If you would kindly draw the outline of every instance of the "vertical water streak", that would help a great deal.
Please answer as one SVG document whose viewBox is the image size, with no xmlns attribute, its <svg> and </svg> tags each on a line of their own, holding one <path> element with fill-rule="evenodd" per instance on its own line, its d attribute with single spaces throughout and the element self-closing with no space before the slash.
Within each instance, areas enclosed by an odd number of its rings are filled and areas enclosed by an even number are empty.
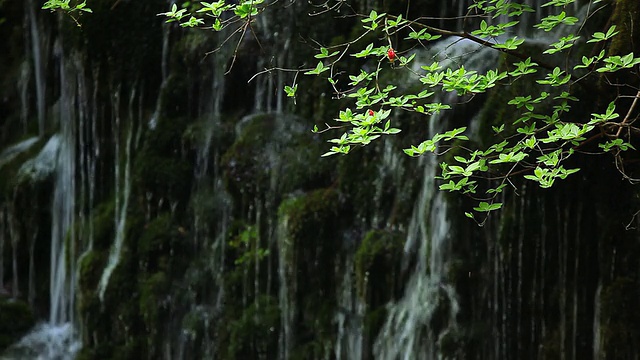
<svg viewBox="0 0 640 360">
<path fill-rule="evenodd" d="M 76 157 L 75 134 L 75 82 L 68 78 L 68 73 L 74 74 L 77 69 L 69 68 L 60 41 L 56 45 L 56 54 L 59 60 L 60 74 L 59 124 L 60 140 L 56 163 L 52 209 L 51 250 L 51 272 L 50 285 L 51 303 L 50 324 L 57 325 L 73 320 L 75 291 L 73 264 L 75 260 L 75 235 L 73 225 L 75 211 Z"/>
<path fill-rule="evenodd" d="M 19 285 L 18 264 L 17 260 L 18 256 L 18 248 L 20 240 L 20 235 L 17 222 L 18 221 L 15 216 L 15 208 L 12 202 L 9 208 L 7 215 L 7 220 L 9 228 L 9 233 L 11 242 L 12 252 L 12 271 L 11 294 L 12 298 L 17 299 L 19 295 Z"/>
<path fill-rule="evenodd" d="M 601 315 L 601 303 L 602 281 L 602 276 L 599 276 L 597 288 L 594 297 L 594 307 L 593 326 L 592 330 L 593 334 L 593 359 L 600 359 L 601 357 L 602 342 Z"/>
<path fill-rule="evenodd" d="M 441 194 L 434 196 L 435 190 L 434 184 L 435 166 L 433 157 L 423 163 L 424 168 L 423 185 L 414 207 L 408 230 L 405 249 L 410 250 L 414 245 L 418 245 L 417 251 L 408 251 L 405 256 L 415 258 L 416 266 L 406 287 L 404 296 L 388 308 L 387 319 L 374 343 L 374 353 L 376 358 L 385 360 L 400 359 L 435 359 L 437 355 L 437 342 L 439 334 L 430 329 L 430 319 L 449 304 L 452 313 L 457 311 L 457 302 L 452 287 L 445 282 L 444 275 L 447 254 L 449 225 L 446 214 L 447 206 Z"/>
<path fill-rule="evenodd" d="M 29 256 L 29 267 L 28 290 L 28 302 L 31 307 L 35 306 L 36 291 L 35 276 L 36 271 L 34 255 L 35 253 L 35 246 L 39 231 L 38 225 L 36 225 L 34 230 L 30 237 L 28 250 Z"/>
<path fill-rule="evenodd" d="M 354 289 L 356 288 L 354 277 L 354 253 L 348 249 L 342 249 L 342 253 L 344 258 L 344 264 L 341 265 L 342 269 L 340 279 L 336 293 L 338 297 L 337 302 L 338 309 L 335 315 L 335 321 L 337 325 L 337 330 L 335 347 L 334 352 L 335 359 L 340 360 L 359 360 L 364 358 L 363 350 L 364 342 L 364 328 L 363 323 L 364 317 L 367 311 L 367 305 Z M 368 286 L 364 283 L 363 287 Z M 365 278 L 365 282 L 369 280 Z"/>
<path fill-rule="evenodd" d="M 127 217 L 127 212 L 131 188 L 131 147 L 134 130 L 133 119 L 130 119 L 128 128 L 126 131 L 126 136 L 124 160 L 124 175 L 122 180 L 120 179 L 121 167 L 121 160 L 119 154 L 119 143 L 120 125 L 121 119 L 119 113 L 119 108 L 120 86 L 113 96 L 114 103 L 113 105 L 114 117 L 113 122 L 116 150 L 114 159 L 116 203 L 114 220 L 115 222 L 115 237 L 109 255 L 107 265 L 102 274 L 98 287 L 99 299 L 104 302 L 104 295 L 111 275 L 119 263 L 124 242 Z M 135 90 L 132 90 L 132 96 L 135 96 Z"/>
<path fill-rule="evenodd" d="M 29 110 L 30 106 L 29 101 L 29 85 L 31 78 L 31 71 L 30 66 L 28 60 L 25 60 L 20 68 L 20 77 L 17 84 L 18 90 L 20 94 L 21 110 L 20 114 L 23 131 L 23 134 L 27 134 L 28 130 L 28 126 Z"/>
<path fill-rule="evenodd" d="M 34 8 L 35 6 L 33 0 L 26 1 L 27 13 L 30 28 L 33 62 L 35 78 L 36 96 L 36 105 L 38 121 L 38 132 L 39 136 L 43 136 L 45 131 L 46 103 L 45 95 L 46 91 L 45 65 L 42 40 L 40 36 L 40 30 Z"/>
<path fill-rule="evenodd" d="M 288 215 L 283 215 L 284 218 L 279 219 L 277 227 L 277 238 L 279 254 L 278 261 L 279 287 L 279 304 L 281 315 L 281 326 L 279 338 L 279 355 L 278 360 L 288 360 L 294 344 L 295 338 L 293 333 L 294 327 L 294 320 L 296 312 L 296 304 L 295 299 L 297 290 L 294 263 L 294 253 L 293 244 L 287 233 L 288 221 Z"/>
</svg>

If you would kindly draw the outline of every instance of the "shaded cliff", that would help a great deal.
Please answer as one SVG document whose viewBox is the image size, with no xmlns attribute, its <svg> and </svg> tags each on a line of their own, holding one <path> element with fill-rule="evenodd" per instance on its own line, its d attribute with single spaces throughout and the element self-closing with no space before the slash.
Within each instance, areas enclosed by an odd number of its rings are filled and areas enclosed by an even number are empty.
<svg viewBox="0 0 640 360">
<path fill-rule="evenodd" d="M 36 2 L 0 2 L 5 19 L 0 25 L 7 35 L 0 64 L 1 81 L 0 158 L 0 291 L 0 318 L 16 326 L 0 329 L 0 347 L 17 340 L 37 319 L 50 325 L 43 331 L 64 330 L 63 349 L 43 349 L 82 359 L 394 359 L 398 358 L 505 359 L 615 359 L 638 357 L 640 312 L 633 306 L 639 292 L 638 190 L 620 177 L 611 157 L 583 157 L 573 160 L 583 171 L 548 191 L 525 182 L 504 197 L 505 208 L 481 229 L 464 217 L 466 198 L 437 192 L 436 158 L 411 159 L 400 149 L 419 142 L 442 126 L 473 121 L 481 139 L 492 124 L 513 121 L 504 101 L 521 89 L 498 89 L 430 120 L 409 114 L 394 114 L 404 133 L 343 157 L 323 158 L 327 135 L 308 131 L 334 117 L 343 104 L 332 99 L 329 85 L 317 79 L 301 78 L 296 106 L 285 101 L 282 87 L 293 80 L 286 72 L 269 72 L 247 83 L 257 70 L 270 67 L 296 67 L 314 56 L 313 40 L 328 44 L 341 42 L 358 25 L 355 19 L 334 18 L 330 12 L 307 22 L 311 4 L 299 1 L 280 5 L 254 22 L 254 34 L 242 42 L 232 65 L 233 45 L 205 57 L 229 35 L 166 26 L 154 15 L 167 9 L 168 1 L 92 3 L 94 14 L 82 16 L 79 28 L 66 16 L 39 11 Z M 596 23 L 640 21 L 636 2 L 617 0 Z M 413 0 L 411 10 L 417 15 L 455 16 L 464 2 L 445 3 Z M 355 2 L 354 8 L 403 11 L 409 1 Z M 626 53 L 636 48 L 637 28 L 627 27 L 612 47 Z M 595 83 L 578 114 L 590 114 L 592 106 L 610 101 Z M 476 66 L 489 66 L 506 60 L 495 52 L 478 52 Z M 443 42 L 431 51 L 465 52 L 465 42 L 452 47 Z M 29 342 L 11 353 L 35 356 Z"/>
</svg>

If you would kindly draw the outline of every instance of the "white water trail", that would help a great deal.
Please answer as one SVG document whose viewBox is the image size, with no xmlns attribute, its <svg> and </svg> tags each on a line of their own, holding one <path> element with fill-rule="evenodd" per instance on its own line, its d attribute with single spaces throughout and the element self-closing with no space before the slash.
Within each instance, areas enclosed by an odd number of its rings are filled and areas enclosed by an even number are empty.
<svg viewBox="0 0 640 360">
<path fill-rule="evenodd" d="M 98 287 L 99 300 L 104 301 L 104 295 L 108 285 L 111 275 L 119 263 L 125 238 L 125 233 L 127 217 L 127 212 L 131 189 L 131 144 L 134 131 L 132 121 L 127 133 L 125 149 L 124 180 L 122 195 L 122 202 L 120 207 L 118 207 L 120 200 L 119 190 L 116 191 L 116 202 L 115 229 L 116 229 L 114 242 L 111 248 L 107 264 L 102 274 Z M 120 185 L 119 177 L 120 171 L 120 160 L 118 155 L 115 159 L 116 175 L 116 189 L 119 189 Z M 116 128 L 119 128 L 119 115 L 116 115 Z M 117 110 L 117 106 L 113 108 Z"/>
<path fill-rule="evenodd" d="M 603 279 L 599 278 L 597 287 L 594 298 L 594 303 L 593 330 L 593 359 L 597 359 L 602 358 L 601 354 L 602 346 L 602 339 L 601 318 L 601 300 L 602 284 L 602 280 Z"/>
<path fill-rule="evenodd" d="M 79 91 L 76 75 L 84 71 L 78 64 L 68 64 L 59 38 L 54 47 L 54 52 L 59 63 L 60 94 L 55 113 L 59 126 L 59 132 L 52 136 L 37 156 L 23 164 L 18 172 L 18 178 L 24 181 L 42 182 L 49 177 L 53 177 L 53 193 L 51 207 L 50 267 L 49 272 L 50 310 L 48 322 L 39 324 L 16 344 L 12 345 L 2 356 L 3 359 L 72 360 L 81 346 L 74 328 L 75 319 L 76 265 L 78 243 L 74 223 L 77 206 L 76 199 L 76 177 L 77 173 L 76 140 L 77 108 L 79 99 L 84 96 Z M 29 297 L 32 301 L 36 265 L 33 261 L 33 254 L 38 230 L 34 229 L 29 240 L 30 255 L 29 274 Z"/>
<path fill-rule="evenodd" d="M 279 293 L 279 303 L 281 314 L 281 326 L 279 340 L 279 360 L 288 360 L 293 344 L 294 338 L 293 334 L 296 304 L 295 300 L 296 288 L 296 280 L 293 257 L 293 244 L 291 240 L 287 235 L 287 229 L 288 219 L 286 214 L 284 219 L 279 219 L 277 230 L 277 239 L 279 252 L 278 265 L 279 282 L 280 286 Z"/>
<path fill-rule="evenodd" d="M 338 310 L 335 316 L 335 320 L 338 330 L 336 343 L 334 352 L 336 360 L 355 360 L 363 358 L 364 333 L 363 320 L 367 310 L 365 302 L 357 295 L 353 269 L 354 269 L 354 256 L 347 256 L 346 259 L 342 276 L 342 280 L 338 288 Z"/>
<path fill-rule="evenodd" d="M 61 96 L 59 102 L 59 112 L 60 140 L 56 159 L 54 197 L 51 211 L 52 215 L 51 244 L 51 264 L 50 281 L 51 311 L 49 321 L 51 325 L 58 325 L 68 322 L 73 322 L 75 309 L 74 303 L 75 295 L 75 252 L 73 247 L 76 242 L 73 225 L 75 210 L 76 161 L 75 132 L 75 90 L 74 81 L 68 80 L 66 59 L 62 50 L 57 43 L 57 51 L 60 63 Z"/>
<path fill-rule="evenodd" d="M 430 328 L 430 320 L 442 309 L 449 308 L 447 328 L 455 325 L 455 317 L 458 307 L 453 287 L 447 284 L 445 278 L 446 262 L 449 251 L 449 224 L 446 213 L 446 203 L 440 193 L 434 196 L 436 190 L 434 186 L 435 164 L 431 161 L 426 161 L 423 185 L 414 209 L 408 229 L 408 236 L 405 244 L 406 256 L 417 260 L 417 265 L 408 283 L 403 297 L 389 306 L 387 319 L 374 344 L 375 358 L 385 360 L 404 359 L 408 360 L 421 359 L 438 359 L 437 338 L 445 332 L 437 333 Z M 417 246 L 417 251 L 411 251 Z"/>
<path fill-rule="evenodd" d="M 72 324 L 68 322 L 61 324 L 55 325 L 47 323 L 42 323 L 38 325 L 28 334 L 21 339 L 18 343 L 13 345 L 2 354 L 0 356 L 0 360 L 73 360 L 81 347 L 81 343 L 75 338 L 75 330 Z"/>
<path fill-rule="evenodd" d="M 46 98 L 45 59 L 43 59 L 43 46 L 34 6 L 33 0 L 28 0 L 26 4 L 27 8 L 27 15 L 30 28 L 33 61 L 35 78 L 36 94 L 36 104 L 38 123 L 38 133 L 40 137 L 44 136 L 45 129 L 46 107 Z"/>
</svg>

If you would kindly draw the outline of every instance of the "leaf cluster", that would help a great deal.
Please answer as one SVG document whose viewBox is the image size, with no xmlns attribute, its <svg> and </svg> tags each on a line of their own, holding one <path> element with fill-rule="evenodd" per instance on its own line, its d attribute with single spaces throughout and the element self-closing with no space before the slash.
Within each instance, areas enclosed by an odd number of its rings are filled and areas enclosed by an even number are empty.
<svg viewBox="0 0 640 360">
<path fill-rule="evenodd" d="M 476 29 L 455 31 L 435 27 L 426 18 L 411 19 L 372 10 L 366 14 L 353 13 L 360 21 L 360 32 L 344 43 L 330 46 L 318 44 L 313 67 L 287 70 L 294 73 L 293 82 L 283 87 L 286 96 L 295 100 L 298 89 L 298 75 L 319 77 L 326 80 L 333 91 L 335 99 L 343 99 L 351 104 L 336 115 L 335 124 L 322 129 L 314 126 L 313 132 L 338 132 L 324 156 L 347 154 L 384 137 L 400 133 L 402 113 L 411 111 L 432 120 L 452 107 L 451 97 L 466 101 L 495 87 L 509 87 L 521 82 L 538 85 L 504 100 L 505 106 L 512 106 L 513 119 L 492 126 L 495 135 L 493 141 L 481 148 L 476 145 L 462 145 L 475 136 L 466 126 L 434 132 L 430 138 L 404 149 L 404 153 L 412 157 L 449 154 L 440 164 L 439 190 L 464 193 L 478 204 L 466 216 L 475 219 L 474 213 L 484 215 L 501 208 L 500 198 L 507 186 L 516 187 L 511 179 L 518 177 L 535 182 L 545 189 L 580 170 L 566 166 L 566 160 L 579 153 L 585 144 L 595 140 L 600 154 L 610 153 L 619 159 L 622 152 L 635 149 L 628 134 L 640 131 L 633 128 L 633 108 L 640 97 L 640 89 L 624 118 L 616 109 L 622 98 L 617 96 L 602 113 L 592 113 L 590 119 L 573 118 L 571 111 L 580 98 L 573 93 L 586 82 L 604 78 L 608 83 L 608 75 L 623 70 L 637 70 L 640 60 L 632 53 L 621 55 L 608 55 L 607 43 L 620 34 L 614 23 L 601 31 L 589 32 L 586 23 L 607 4 L 590 0 L 587 14 L 571 13 L 575 0 L 552 0 L 535 9 L 525 4 L 502 0 L 475 0 L 468 8 L 468 14 L 474 16 Z M 219 1 L 211 3 L 198 1 L 195 12 L 173 5 L 170 11 L 160 14 L 183 27 L 207 27 L 218 31 L 237 23 L 234 35 L 249 27 L 252 20 L 268 7 L 260 0 L 242 0 L 238 2 Z M 443 62 L 437 58 L 421 59 L 437 41 L 450 41 L 455 38 L 506 54 L 509 61 L 507 66 L 490 68 L 480 71 L 463 60 Z M 527 30 L 535 32 L 532 37 L 515 36 L 523 15 L 542 11 L 543 7 L 547 14 Z M 546 35 L 554 38 L 541 53 L 524 56 L 519 49 Z M 362 65 L 355 73 L 346 73 L 340 65 L 348 60 Z M 578 62 L 572 61 L 571 51 L 578 43 L 585 54 Z M 327 1 L 325 11 L 337 10 L 340 4 L 332 8 Z M 488 179 L 480 188 L 478 179 Z"/>
</svg>

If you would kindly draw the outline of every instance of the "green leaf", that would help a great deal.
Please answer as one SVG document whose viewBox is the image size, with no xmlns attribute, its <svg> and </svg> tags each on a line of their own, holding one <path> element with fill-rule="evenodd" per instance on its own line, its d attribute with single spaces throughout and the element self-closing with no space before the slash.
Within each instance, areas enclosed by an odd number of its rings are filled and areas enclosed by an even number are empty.
<svg viewBox="0 0 640 360">
<path fill-rule="evenodd" d="M 480 202 L 478 206 L 473 209 L 479 212 L 488 212 L 497 210 L 501 208 L 502 207 L 502 203 L 494 203 L 490 204 L 486 202 Z"/>
<path fill-rule="evenodd" d="M 295 97 L 298 85 L 296 83 L 293 87 L 289 86 L 285 86 L 284 89 L 284 90 L 288 97 Z"/>
<path fill-rule="evenodd" d="M 306 72 L 303 74 L 308 75 L 319 75 L 319 74 L 328 70 L 329 70 L 329 67 L 324 65 L 322 61 L 319 61 L 315 69 Z"/>
</svg>

